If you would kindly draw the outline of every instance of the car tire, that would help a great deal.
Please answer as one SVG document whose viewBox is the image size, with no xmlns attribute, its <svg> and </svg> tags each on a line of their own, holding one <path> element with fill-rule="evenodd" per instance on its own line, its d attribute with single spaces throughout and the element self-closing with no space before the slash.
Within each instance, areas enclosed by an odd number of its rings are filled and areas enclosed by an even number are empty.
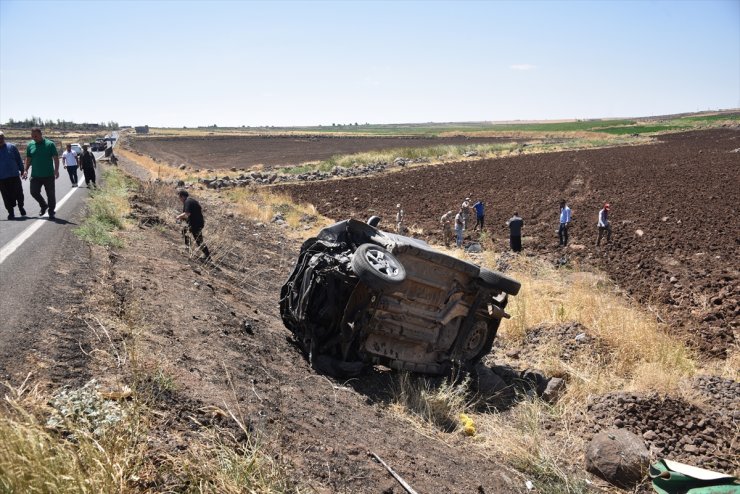
<svg viewBox="0 0 740 494">
<path fill-rule="evenodd" d="M 374 244 L 366 243 L 357 248 L 352 259 L 352 269 L 359 279 L 372 289 L 382 289 L 390 285 L 397 285 L 403 282 L 406 278 L 406 272 L 404 267 L 398 259 L 385 249 Z"/>
<path fill-rule="evenodd" d="M 481 285 L 487 288 L 499 290 L 511 295 L 517 295 L 521 287 L 521 284 L 515 280 L 502 274 L 485 268 L 481 268 L 478 279 Z"/>
<path fill-rule="evenodd" d="M 491 351 L 496 332 L 495 328 L 492 328 L 487 320 L 482 318 L 477 318 L 473 326 L 467 336 L 466 341 L 461 342 L 461 356 L 464 362 L 469 365 L 474 365 L 481 359 Z"/>
</svg>

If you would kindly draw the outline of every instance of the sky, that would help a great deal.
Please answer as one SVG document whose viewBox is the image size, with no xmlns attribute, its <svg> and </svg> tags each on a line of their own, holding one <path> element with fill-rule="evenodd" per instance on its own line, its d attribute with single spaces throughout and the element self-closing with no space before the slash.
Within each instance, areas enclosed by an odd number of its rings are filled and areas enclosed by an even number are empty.
<svg viewBox="0 0 740 494">
<path fill-rule="evenodd" d="M 740 107 L 740 0 L 664 1 L 325 1 L 84 1 L 0 0 L 0 122 L 30 117 L 153 126 L 288 126 L 333 124 L 540 120 L 647 116 Z"/>
</svg>

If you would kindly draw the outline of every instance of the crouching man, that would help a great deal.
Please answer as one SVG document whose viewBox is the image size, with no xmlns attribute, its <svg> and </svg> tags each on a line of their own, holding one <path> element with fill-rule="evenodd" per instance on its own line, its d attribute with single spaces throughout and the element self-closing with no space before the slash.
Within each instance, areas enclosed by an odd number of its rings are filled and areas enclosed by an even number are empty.
<svg viewBox="0 0 740 494">
<path fill-rule="evenodd" d="M 205 223 L 201 207 L 198 201 L 189 197 L 188 191 L 182 190 L 178 190 L 178 197 L 183 204 L 183 212 L 175 218 L 179 221 L 185 220 L 188 224 L 188 227 L 198 247 L 202 250 L 205 255 L 205 260 L 210 260 L 211 256 L 208 248 L 203 241 L 202 232 Z"/>
</svg>

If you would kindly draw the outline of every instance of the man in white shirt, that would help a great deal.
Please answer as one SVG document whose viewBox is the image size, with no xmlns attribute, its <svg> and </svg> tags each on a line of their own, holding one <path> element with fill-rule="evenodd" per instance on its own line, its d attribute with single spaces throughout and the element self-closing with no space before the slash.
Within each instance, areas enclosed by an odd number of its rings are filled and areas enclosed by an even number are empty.
<svg viewBox="0 0 740 494">
<path fill-rule="evenodd" d="M 66 150 L 63 152 L 62 159 L 63 164 L 69 175 L 70 179 L 72 183 L 72 187 L 78 187 L 78 179 L 77 172 L 79 163 L 77 153 L 71 149 L 71 144 L 66 144 Z"/>
<path fill-rule="evenodd" d="M 461 206 L 461 210 L 463 223 L 463 229 L 467 231 L 468 220 L 470 216 L 470 212 L 471 202 L 470 198 L 466 198 L 463 202 Z"/>
<path fill-rule="evenodd" d="M 462 207 L 461 207 L 455 217 L 456 247 L 462 247 L 463 243 L 463 233 L 465 225 L 464 217 L 464 213 Z"/>
<path fill-rule="evenodd" d="M 559 236 L 559 245 L 563 247 L 567 247 L 568 239 L 568 230 L 569 224 L 571 220 L 571 210 L 567 204 L 565 200 L 562 200 L 560 206 L 560 211 L 559 228 L 558 232 Z"/>
<path fill-rule="evenodd" d="M 598 220 L 598 235 L 596 245 L 599 246 L 602 238 L 606 233 L 606 244 L 610 243 L 611 233 L 611 226 L 608 218 L 610 209 L 610 204 L 605 202 L 603 209 L 600 210 Z"/>
<path fill-rule="evenodd" d="M 401 208 L 401 203 L 397 204 L 396 223 L 396 231 L 399 235 L 404 233 L 404 212 Z"/>
</svg>

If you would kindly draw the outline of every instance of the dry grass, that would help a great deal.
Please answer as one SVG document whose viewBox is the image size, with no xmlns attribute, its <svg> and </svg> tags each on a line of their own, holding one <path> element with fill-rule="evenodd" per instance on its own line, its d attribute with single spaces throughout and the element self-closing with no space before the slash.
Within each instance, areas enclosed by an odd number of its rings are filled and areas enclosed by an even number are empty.
<svg viewBox="0 0 740 494">
<path fill-rule="evenodd" d="M 120 156 L 132 161 L 149 172 L 150 176 L 155 179 L 159 179 L 164 180 L 171 179 L 189 181 L 193 181 L 195 174 L 191 171 L 179 170 L 178 168 L 170 166 L 164 163 L 156 161 L 147 155 L 138 154 L 120 146 L 116 148 L 116 152 Z"/>
<path fill-rule="evenodd" d="M 392 401 L 391 409 L 403 418 L 409 418 L 422 428 L 429 425 L 447 432 L 452 432 L 463 427 L 461 415 L 466 415 L 473 404 L 469 393 L 470 379 L 466 378 L 458 382 L 453 379 L 438 380 L 426 378 L 406 372 L 401 372 L 395 376 L 391 389 Z"/>
<path fill-rule="evenodd" d="M 696 373 L 696 364 L 690 351 L 680 340 L 669 333 L 666 327 L 658 323 L 653 315 L 635 307 L 615 292 L 614 288 L 605 277 L 588 273 L 578 273 L 565 269 L 557 269 L 541 260 L 519 256 L 512 262 L 512 270 L 509 274 L 522 283 L 522 289 L 516 297 L 512 297 L 508 309 L 514 318 L 502 326 L 500 335 L 514 341 L 521 340 L 529 327 L 545 323 L 579 322 L 587 328 L 591 336 L 605 344 L 586 359 L 570 363 L 544 358 L 540 363 L 550 375 L 565 375 L 569 377 L 568 399 L 581 403 L 590 395 L 618 390 L 681 394 L 680 382 Z"/>
<path fill-rule="evenodd" d="M 226 193 L 226 197 L 235 204 L 238 211 L 245 217 L 257 222 L 270 223 L 277 213 L 282 215 L 289 228 L 293 230 L 300 230 L 300 235 L 307 236 L 307 232 L 303 226 L 311 225 L 310 230 L 316 231 L 331 223 L 330 220 L 320 215 L 313 204 L 295 204 L 289 195 L 277 193 L 267 187 L 250 187 L 245 188 L 230 189 Z"/>
</svg>

